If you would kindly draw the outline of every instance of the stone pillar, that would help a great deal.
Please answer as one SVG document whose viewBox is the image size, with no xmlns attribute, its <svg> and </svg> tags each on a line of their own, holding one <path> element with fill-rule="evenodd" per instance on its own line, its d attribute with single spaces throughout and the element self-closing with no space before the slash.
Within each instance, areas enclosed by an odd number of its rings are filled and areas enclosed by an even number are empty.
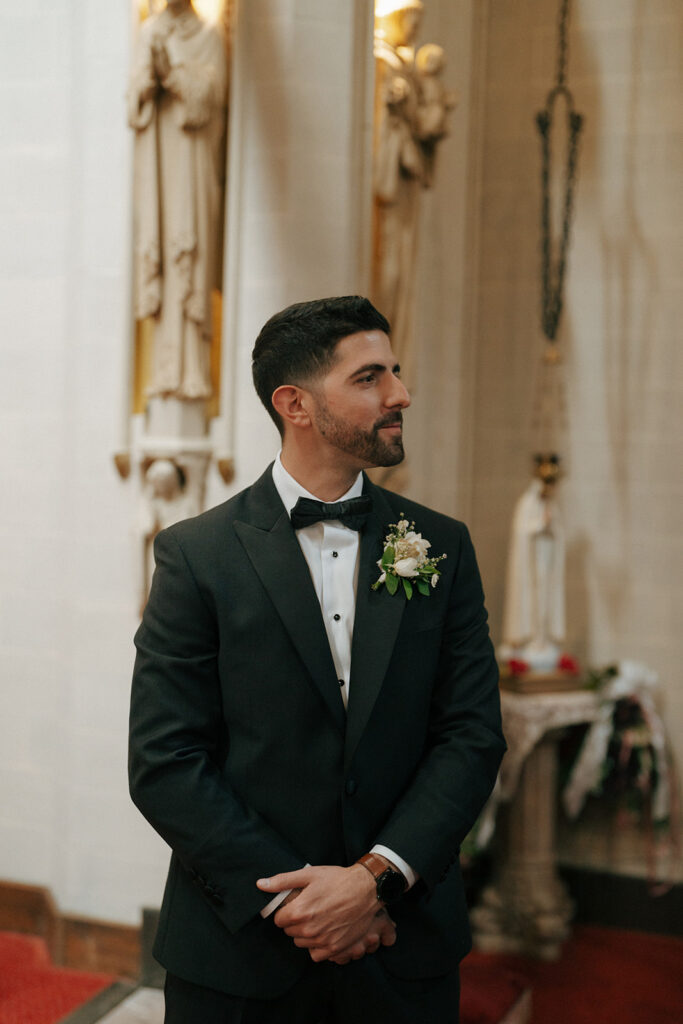
<svg viewBox="0 0 683 1024">
<path fill-rule="evenodd" d="M 372 127 L 372 5 L 359 0 L 342 4 L 335 0 L 320 0 L 315 4 L 294 3 L 289 0 L 239 2 L 234 39 L 228 153 L 225 270 L 224 280 L 222 414 L 210 427 L 216 456 L 234 462 L 235 477 L 227 490 L 216 474 L 209 474 L 206 499 L 209 507 L 253 482 L 278 450 L 278 436 L 255 394 L 251 379 L 251 352 L 256 336 L 268 317 L 290 303 L 339 294 L 368 293 L 370 251 Z"/>
<path fill-rule="evenodd" d="M 559 732 L 550 733 L 535 746 L 524 763 L 516 792 L 510 803 L 501 808 L 499 826 L 495 847 L 497 861 L 493 884 L 485 889 L 481 902 L 472 913 L 474 940 L 478 949 L 489 952 L 519 952 L 549 960 L 559 958 L 562 943 L 568 936 L 573 906 L 557 873 L 555 820 L 557 751 L 556 745 Z"/>
</svg>

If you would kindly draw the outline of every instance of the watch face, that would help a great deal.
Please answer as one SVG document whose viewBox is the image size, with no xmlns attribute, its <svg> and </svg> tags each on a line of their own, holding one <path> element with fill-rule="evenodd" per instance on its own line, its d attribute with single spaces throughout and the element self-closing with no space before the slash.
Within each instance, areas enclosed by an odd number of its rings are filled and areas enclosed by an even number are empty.
<svg viewBox="0 0 683 1024">
<path fill-rule="evenodd" d="M 388 868 L 377 877 L 376 882 L 378 899 L 388 904 L 397 900 L 402 894 L 405 888 L 405 878 L 399 873 Z"/>
</svg>

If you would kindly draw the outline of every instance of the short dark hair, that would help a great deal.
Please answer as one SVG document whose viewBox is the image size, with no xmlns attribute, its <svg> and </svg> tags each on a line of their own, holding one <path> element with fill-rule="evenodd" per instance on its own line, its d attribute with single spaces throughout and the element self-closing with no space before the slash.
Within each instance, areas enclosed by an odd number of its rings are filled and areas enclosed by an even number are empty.
<svg viewBox="0 0 683 1024">
<path fill-rule="evenodd" d="M 359 296 L 343 296 L 298 303 L 292 305 L 272 316 L 263 327 L 256 340 L 252 355 L 252 371 L 254 384 L 260 399 L 282 435 L 284 431 L 282 420 L 272 404 L 272 395 L 277 388 L 287 384 L 300 386 L 327 371 L 333 363 L 336 345 L 344 338 L 361 331 L 378 330 L 390 334 L 389 323 L 367 298 Z"/>
</svg>

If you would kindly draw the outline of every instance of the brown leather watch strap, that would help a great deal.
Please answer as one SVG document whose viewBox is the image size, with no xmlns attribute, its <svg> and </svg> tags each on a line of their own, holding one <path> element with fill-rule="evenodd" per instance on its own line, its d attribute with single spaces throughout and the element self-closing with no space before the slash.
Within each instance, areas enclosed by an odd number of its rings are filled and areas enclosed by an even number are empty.
<svg viewBox="0 0 683 1024">
<path fill-rule="evenodd" d="M 397 870 L 390 866 L 385 860 L 375 853 L 370 852 L 365 854 L 355 862 L 364 866 L 376 880 L 387 869 L 395 871 Z"/>
<path fill-rule="evenodd" d="M 360 857 L 356 863 L 360 864 L 371 874 L 375 881 L 377 900 L 384 905 L 391 904 L 398 900 L 407 888 L 407 882 L 403 874 L 382 856 L 371 852 Z"/>
</svg>

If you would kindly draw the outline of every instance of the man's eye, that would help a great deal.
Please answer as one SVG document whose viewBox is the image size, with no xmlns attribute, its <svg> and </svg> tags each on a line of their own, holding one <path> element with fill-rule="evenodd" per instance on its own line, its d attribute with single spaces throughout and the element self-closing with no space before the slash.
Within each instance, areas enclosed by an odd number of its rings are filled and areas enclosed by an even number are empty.
<svg viewBox="0 0 683 1024">
<path fill-rule="evenodd" d="M 375 379 L 375 374 L 371 373 L 366 375 L 359 378 L 359 382 L 368 383 L 372 383 Z"/>
</svg>

